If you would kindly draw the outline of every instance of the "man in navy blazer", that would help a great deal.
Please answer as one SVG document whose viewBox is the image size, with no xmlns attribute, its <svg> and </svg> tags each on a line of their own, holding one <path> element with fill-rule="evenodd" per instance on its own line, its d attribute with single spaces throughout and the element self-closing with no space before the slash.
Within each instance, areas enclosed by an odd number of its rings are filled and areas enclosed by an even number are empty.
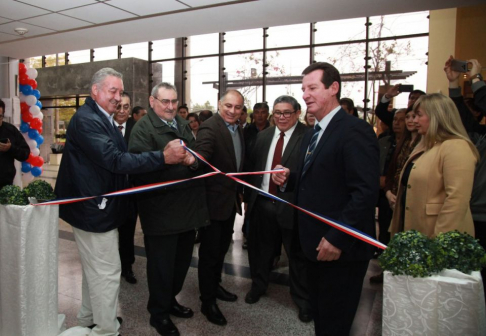
<svg viewBox="0 0 486 336">
<path fill-rule="evenodd" d="M 308 113 L 313 114 L 317 121 L 313 132 L 307 134 L 302 141 L 299 170 L 292 172 L 288 169 L 272 177 L 275 183 L 290 189 L 295 188 L 297 205 L 343 223 L 374 237 L 375 231 L 374 213 L 379 189 L 379 150 L 376 136 L 371 126 L 364 121 L 347 114 L 339 105 L 341 82 L 338 70 L 328 63 L 314 63 L 305 69 L 302 86 L 303 98 L 306 103 Z M 316 335 L 348 335 L 358 306 L 364 277 L 370 260 L 374 251 L 374 247 L 299 211 L 298 223 L 301 246 L 308 261 L 307 266 L 309 289 L 314 318 Z"/>
<path fill-rule="evenodd" d="M 123 89 L 122 75 L 111 68 L 103 68 L 93 75 L 91 85 L 91 95 L 73 116 L 69 124 L 66 142 L 56 184 L 55 193 L 59 198 L 73 198 L 91 196 L 97 196 L 124 189 L 129 187 L 127 174 L 143 173 L 163 169 L 168 165 L 182 163 L 188 165 L 194 164 L 194 159 L 180 144 L 180 140 L 174 140 L 167 145 L 164 150 L 135 154 L 128 153 L 126 144 L 121 134 L 113 123 L 113 114 L 121 100 Z M 83 271 L 82 292 L 82 303 L 78 316 L 79 325 L 92 328 L 90 335 L 118 336 L 121 320 L 116 317 L 120 284 L 121 264 L 118 249 L 118 228 L 126 216 L 127 197 L 98 197 L 88 200 L 61 205 L 58 216 L 73 226 L 73 232 L 80 256 Z"/>
</svg>

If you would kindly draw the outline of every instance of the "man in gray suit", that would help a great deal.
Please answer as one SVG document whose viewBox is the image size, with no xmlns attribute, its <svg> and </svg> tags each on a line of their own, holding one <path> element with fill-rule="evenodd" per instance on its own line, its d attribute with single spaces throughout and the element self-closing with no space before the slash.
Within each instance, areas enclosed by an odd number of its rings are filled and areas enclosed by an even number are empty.
<svg viewBox="0 0 486 336">
<path fill-rule="evenodd" d="M 305 277 L 305 260 L 295 235 L 295 216 L 293 208 L 281 202 L 275 201 L 252 190 L 249 201 L 248 214 L 250 219 L 249 240 L 249 258 L 252 281 L 252 286 L 245 298 L 245 303 L 252 304 L 258 302 L 260 298 L 267 290 L 276 248 L 281 248 L 282 241 L 289 259 L 290 285 L 290 292 L 294 301 L 299 308 L 299 317 L 301 321 L 308 322 L 312 321 Z M 278 164 L 296 169 L 298 164 L 299 149 L 303 135 L 310 129 L 298 121 L 301 113 L 300 106 L 294 97 L 284 95 L 277 98 L 274 103 L 273 114 L 276 125 L 266 129 L 258 134 L 250 162 L 253 171 L 271 170 Z M 294 192 L 283 192 L 272 182 L 270 175 L 253 175 L 250 182 L 257 187 L 288 201 L 294 202 Z"/>
<path fill-rule="evenodd" d="M 205 179 L 208 210 L 211 224 L 206 227 L 200 229 L 201 243 L 199 250 L 199 257 L 198 274 L 202 305 L 201 310 L 210 322 L 219 325 L 226 325 L 227 321 L 216 303 L 216 299 L 232 302 L 237 301 L 237 296 L 225 290 L 220 284 L 224 258 L 229 248 L 232 238 L 234 221 L 236 213 L 241 214 L 241 204 L 238 185 L 234 180 L 222 175 L 216 175 Z M 219 113 L 202 123 L 198 132 L 195 146 L 195 150 L 214 166 L 224 172 L 233 172 L 242 171 L 245 147 L 242 129 L 237 125 L 244 103 L 244 99 L 240 92 L 233 90 L 229 90 L 222 95 L 218 105 Z M 206 167 L 207 171 L 212 171 L 210 167 Z"/>
</svg>

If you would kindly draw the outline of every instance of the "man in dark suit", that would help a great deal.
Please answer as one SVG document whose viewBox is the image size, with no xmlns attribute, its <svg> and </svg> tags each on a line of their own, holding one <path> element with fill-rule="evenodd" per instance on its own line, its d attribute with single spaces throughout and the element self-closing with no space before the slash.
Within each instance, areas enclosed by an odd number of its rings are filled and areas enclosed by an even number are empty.
<svg viewBox="0 0 486 336">
<path fill-rule="evenodd" d="M 248 214 L 251 221 L 249 232 L 249 258 L 252 281 L 252 286 L 245 298 L 245 302 L 251 304 L 258 302 L 261 296 L 266 292 L 269 282 L 269 277 L 273 264 L 276 246 L 280 249 L 282 241 L 289 259 L 290 289 L 291 296 L 299 308 L 299 318 L 304 322 L 311 322 L 311 312 L 306 281 L 304 255 L 293 245 L 296 232 L 294 217 L 295 213 L 293 208 L 283 203 L 275 201 L 265 196 L 259 194 L 252 188 L 249 199 Z M 276 125 L 262 131 L 258 134 L 252 155 L 252 171 L 271 170 L 277 163 L 295 171 L 298 165 L 299 150 L 303 135 L 310 130 L 298 120 L 301 113 L 300 106 L 294 97 L 288 96 L 280 96 L 274 101 L 273 114 Z M 281 192 L 271 180 L 270 175 L 252 175 L 251 183 L 257 187 L 293 203 L 295 197 L 293 192 Z"/>
<path fill-rule="evenodd" d="M 300 168 L 291 174 L 289 168 L 283 173 L 273 175 L 272 179 L 278 185 L 285 185 L 285 190 L 295 188 L 297 205 L 351 226 L 373 237 L 375 236 L 374 212 L 379 190 L 379 151 L 376 137 L 371 126 L 364 121 L 347 114 L 339 104 L 341 82 L 338 70 L 328 63 L 314 63 L 305 69 L 302 86 L 303 98 L 307 105 L 307 111 L 315 116 L 317 121 L 314 131 L 303 137 L 300 153 Z M 316 334 L 321 335 L 348 335 L 358 306 L 364 277 L 370 260 L 374 251 L 374 247 L 299 211 L 298 223 L 301 246 L 307 258 L 309 288 Z"/>
<path fill-rule="evenodd" d="M 147 278 L 149 297 L 147 308 L 150 314 L 150 324 L 162 335 L 179 335 L 179 331 L 172 321 L 170 315 L 188 319 L 194 315 L 192 310 L 179 304 L 176 297 L 182 289 L 184 281 L 192 259 L 195 231 L 199 227 L 209 225 L 209 217 L 206 205 L 200 207 L 200 202 L 206 202 L 204 181 L 199 179 L 158 190 L 137 194 L 137 201 L 144 238 L 147 261 Z M 130 140 L 129 151 L 134 153 L 145 152 L 163 148 L 173 139 L 181 139 L 191 148 L 194 142 L 189 122 L 176 113 L 178 98 L 176 88 L 171 84 L 163 82 L 152 88 L 149 113 L 135 125 Z M 170 166 L 163 170 L 151 173 L 131 175 L 133 182 L 137 186 L 167 181 L 191 178 L 198 174 L 195 170 L 182 164 Z"/>
<path fill-rule="evenodd" d="M 119 250 L 122 268 L 121 276 L 130 284 L 136 284 L 137 280 L 131 266 L 135 262 L 134 245 L 134 237 L 138 213 L 136 203 L 135 197 L 131 195 L 128 196 L 129 202 L 127 205 L 127 215 L 119 229 Z M 135 123 L 133 119 L 128 117 L 131 109 L 131 98 L 127 93 L 123 92 L 121 95 L 121 100 L 114 114 L 113 118 L 115 126 L 120 130 L 127 145 L 129 140 L 132 128 Z"/>
<path fill-rule="evenodd" d="M 218 175 L 205 179 L 207 200 L 211 225 L 200 229 L 201 243 L 199 250 L 199 257 L 198 274 L 202 305 L 201 310 L 210 322 L 219 325 L 225 325 L 227 321 L 216 304 L 216 298 L 226 301 L 237 301 L 237 296 L 227 291 L 219 284 L 225 256 L 232 240 L 233 228 L 236 213 L 241 214 L 241 204 L 237 183 L 226 176 Z M 244 140 L 242 131 L 237 122 L 242 111 L 244 99 L 240 92 L 233 90 L 229 90 L 222 95 L 219 102 L 219 113 L 215 115 L 201 124 L 196 141 L 195 150 L 214 166 L 224 172 L 236 172 L 242 170 L 244 154 Z M 210 172 L 213 169 L 207 168 Z"/>
</svg>

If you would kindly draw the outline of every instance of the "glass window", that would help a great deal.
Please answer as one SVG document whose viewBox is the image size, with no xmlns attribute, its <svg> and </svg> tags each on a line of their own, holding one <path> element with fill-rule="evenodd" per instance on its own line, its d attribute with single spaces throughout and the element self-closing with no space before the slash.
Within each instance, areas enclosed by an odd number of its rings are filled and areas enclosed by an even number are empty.
<svg viewBox="0 0 486 336">
<path fill-rule="evenodd" d="M 271 51 L 267 52 L 266 64 L 268 64 L 267 71 L 268 72 L 267 76 L 272 77 L 297 76 L 301 75 L 303 70 L 309 65 L 310 58 L 309 53 L 309 47 L 304 49 L 296 49 L 277 51 Z"/>
<path fill-rule="evenodd" d="M 58 65 L 65 65 L 65 53 L 58 53 Z"/>
<path fill-rule="evenodd" d="M 167 39 L 163 40 L 153 41 L 152 48 L 152 60 L 156 60 L 169 59 L 175 58 L 176 56 L 175 47 L 176 49 L 175 39 Z"/>
<path fill-rule="evenodd" d="M 194 36 L 188 38 L 186 42 L 187 46 L 186 51 L 187 56 L 196 56 L 214 54 L 219 54 L 219 36 L 218 32 L 213 34 L 210 34 Z"/>
<path fill-rule="evenodd" d="M 145 60 L 148 60 L 148 45 L 147 41 L 142 43 L 138 43 L 132 44 L 122 45 L 121 54 L 122 52 L 121 58 L 137 58 Z"/>
<path fill-rule="evenodd" d="M 270 27 L 267 31 L 268 36 L 267 39 L 267 48 L 272 48 L 303 45 L 308 45 L 310 42 L 310 26 L 309 22 L 304 24 L 291 25 L 275 27 Z"/>
<path fill-rule="evenodd" d="M 51 54 L 53 55 L 46 55 L 46 67 L 52 67 L 57 65 L 56 62 L 56 54 Z"/>
<path fill-rule="evenodd" d="M 90 50 L 83 50 L 79 51 L 75 51 L 69 52 L 69 64 L 74 64 L 85 63 L 90 62 Z"/>
<path fill-rule="evenodd" d="M 225 43 L 224 44 L 224 52 L 227 53 L 232 52 L 249 50 L 262 49 L 263 47 L 263 28 L 258 29 L 244 30 L 231 32 L 227 32 L 224 36 Z"/>
<path fill-rule="evenodd" d="M 237 55 L 224 56 L 226 57 L 224 59 L 228 83 L 227 89 L 233 88 L 239 90 L 245 98 L 245 104 L 250 110 L 256 102 L 262 102 L 263 98 L 262 80 L 263 64 L 263 53 L 261 52 Z"/>
<path fill-rule="evenodd" d="M 366 38 L 366 25 L 365 27 L 366 19 L 364 18 L 358 18 L 356 19 L 338 20 L 334 21 L 318 22 L 315 25 L 316 30 L 315 35 L 315 44 L 336 42 L 345 41 L 360 40 Z"/>
<path fill-rule="evenodd" d="M 174 73 L 175 75 L 175 61 L 167 61 L 163 62 L 158 62 L 162 67 L 162 71 L 161 78 L 160 82 L 168 82 L 174 84 L 175 78 Z M 155 86 L 158 82 L 155 77 L 152 86 Z"/>
<path fill-rule="evenodd" d="M 428 37 L 420 37 L 411 39 L 393 40 L 370 43 L 370 49 L 373 53 L 372 66 L 376 66 L 379 71 L 385 71 L 385 63 L 387 60 L 391 62 L 391 69 L 392 75 L 391 86 L 399 83 L 406 84 L 413 84 L 415 89 L 426 91 L 427 73 L 427 67 L 426 63 L 428 59 L 426 54 L 428 50 Z M 397 96 L 394 100 L 394 108 L 406 108 L 408 103 L 408 94 L 404 93 Z M 384 85 L 383 81 L 379 79 L 379 85 Z M 378 50 L 382 50 L 381 54 L 377 53 Z M 392 73 L 398 71 L 402 73 Z M 378 87 L 375 88 L 377 93 Z"/>
<path fill-rule="evenodd" d="M 35 68 L 42 68 L 42 56 L 38 56 L 36 57 L 32 57 L 29 59 L 30 65 L 30 67 Z"/>
<path fill-rule="evenodd" d="M 341 74 L 348 73 L 364 73 L 365 59 L 364 61 L 365 53 L 365 43 L 348 43 L 350 44 L 321 47 L 316 47 L 314 50 L 314 60 L 317 62 L 327 62 L 334 65 L 338 69 Z"/>
<path fill-rule="evenodd" d="M 191 59 L 187 61 L 187 72 L 186 89 L 185 102 L 179 102 L 182 104 L 184 103 L 188 105 L 190 112 L 196 111 L 204 109 L 211 109 L 214 113 L 217 109 L 218 93 L 219 93 L 218 86 L 218 57 L 211 57 L 209 58 L 203 58 Z"/>
<path fill-rule="evenodd" d="M 422 12 L 409 13 L 390 15 L 370 17 L 370 21 L 372 24 L 370 27 L 370 38 L 388 37 L 402 35 L 406 35 L 424 33 L 428 33 L 429 29 L 429 21 L 427 18 L 430 12 L 426 11 Z"/>
<path fill-rule="evenodd" d="M 112 47 L 98 48 L 94 49 L 94 61 L 102 61 L 106 60 L 117 59 L 118 55 L 118 47 L 116 46 L 110 46 Z"/>
</svg>

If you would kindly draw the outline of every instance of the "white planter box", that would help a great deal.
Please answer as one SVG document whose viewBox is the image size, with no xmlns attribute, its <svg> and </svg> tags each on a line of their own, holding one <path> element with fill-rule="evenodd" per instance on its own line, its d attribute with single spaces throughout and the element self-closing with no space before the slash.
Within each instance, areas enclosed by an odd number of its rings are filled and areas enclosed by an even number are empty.
<svg viewBox="0 0 486 336">
<path fill-rule="evenodd" d="M 59 334 L 63 324 L 64 316 L 58 314 L 58 206 L 30 206 L 0 205 L 0 336 L 49 336 Z"/>
<path fill-rule="evenodd" d="M 408 335 L 447 336 L 486 335 L 486 315 L 484 293 L 480 272 L 473 272 L 470 276 L 456 270 L 444 270 L 438 275 L 425 278 L 414 278 L 410 276 L 394 276 L 389 272 L 384 272 L 383 303 L 383 324 L 382 335 Z"/>
</svg>

